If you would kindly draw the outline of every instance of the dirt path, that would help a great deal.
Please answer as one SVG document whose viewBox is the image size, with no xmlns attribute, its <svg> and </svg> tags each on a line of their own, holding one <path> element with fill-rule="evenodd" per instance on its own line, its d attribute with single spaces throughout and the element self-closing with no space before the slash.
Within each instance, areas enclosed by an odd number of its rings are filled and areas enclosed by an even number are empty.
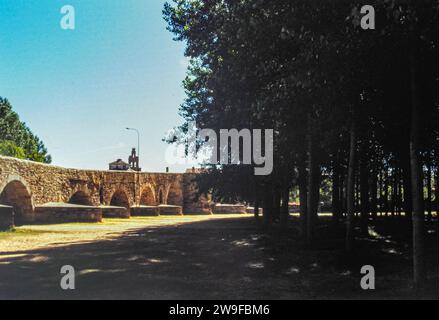
<svg viewBox="0 0 439 320">
<path fill-rule="evenodd" d="M 224 216 L 202 217 L 178 217 L 136 218 L 129 220 L 111 220 L 99 225 L 77 224 L 19 228 L 15 235 L 0 235 L 0 299 L 45 299 L 49 298 L 70 299 L 244 299 L 387 298 L 410 297 L 408 285 L 411 274 L 406 254 L 397 255 L 393 252 L 383 252 L 379 247 L 375 252 L 376 243 L 365 242 L 359 246 L 358 259 L 345 264 L 339 250 L 340 245 L 325 237 L 321 244 L 311 249 L 300 244 L 294 224 L 288 229 L 273 229 L 269 232 L 264 232 L 252 217 L 238 216 Z M 370 263 L 377 267 L 378 290 L 366 292 L 360 289 L 360 266 Z M 60 268 L 64 265 L 72 265 L 76 272 L 76 290 L 65 291 L 60 288 Z"/>
<path fill-rule="evenodd" d="M 149 217 L 132 217 L 129 219 L 104 219 L 102 223 L 75 223 L 51 225 L 39 225 L 18 227 L 14 233 L 0 233 L 0 252 L 1 254 L 60 246 L 73 244 L 88 243 L 94 241 L 120 237 L 123 233 L 144 228 L 177 225 L 196 222 L 205 221 L 213 219 L 217 220 L 235 218 L 243 218 L 239 215 L 218 215 L 214 216 L 171 216 Z"/>
</svg>

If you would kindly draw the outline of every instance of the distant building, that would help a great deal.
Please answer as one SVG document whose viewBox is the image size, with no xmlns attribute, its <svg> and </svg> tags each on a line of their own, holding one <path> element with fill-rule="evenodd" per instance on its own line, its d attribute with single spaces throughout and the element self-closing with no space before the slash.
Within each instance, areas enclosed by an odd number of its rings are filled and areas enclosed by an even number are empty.
<svg viewBox="0 0 439 320">
<path fill-rule="evenodd" d="M 133 148 L 130 156 L 129 157 L 129 165 L 132 170 L 137 171 L 141 171 L 141 169 L 139 166 L 139 156 L 136 155 L 136 150 L 137 149 Z"/>
<path fill-rule="evenodd" d="M 137 149 L 133 148 L 131 154 L 128 159 L 128 163 L 124 162 L 122 159 L 118 159 L 118 160 L 109 164 L 109 170 L 116 171 L 141 171 L 141 169 L 139 166 L 139 158 L 136 154 L 136 150 Z"/>
<path fill-rule="evenodd" d="M 120 171 L 127 171 L 130 169 L 130 165 L 122 160 L 123 159 L 118 159 L 118 160 L 109 164 L 109 170 Z"/>
</svg>

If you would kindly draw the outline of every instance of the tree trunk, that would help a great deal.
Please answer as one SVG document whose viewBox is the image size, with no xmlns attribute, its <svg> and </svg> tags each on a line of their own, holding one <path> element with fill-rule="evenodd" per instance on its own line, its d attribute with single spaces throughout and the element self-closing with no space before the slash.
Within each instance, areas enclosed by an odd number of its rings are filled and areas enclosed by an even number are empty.
<svg viewBox="0 0 439 320">
<path fill-rule="evenodd" d="M 388 216 L 389 210 L 389 200 L 388 202 L 389 194 L 389 177 L 388 168 L 385 168 L 384 179 L 384 199 L 383 197 L 384 202 L 383 207 L 384 205 L 384 210 L 385 216 Z"/>
<path fill-rule="evenodd" d="M 313 171 L 314 175 L 314 179 L 313 183 L 314 189 L 314 207 L 313 211 L 314 215 L 314 224 L 317 224 L 318 220 L 318 215 L 319 205 L 320 195 L 321 175 L 321 170 L 318 163 L 316 161 L 315 166 Z"/>
<path fill-rule="evenodd" d="M 393 176 L 392 195 L 392 216 L 396 216 L 396 215 L 398 211 L 397 207 L 398 205 L 398 170 L 396 166 L 393 169 Z"/>
<path fill-rule="evenodd" d="M 404 203 L 404 208 L 406 220 L 407 221 L 411 224 L 412 220 L 412 213 L 413 209 L 412 198 L 411 175 L 410 166 L 410 161 L 409 154 L 406 162 L 407 162 L 404 166 L 403 171 Z"/>
<path fill-rule="evenodd" d="M 278 188 L 274 189 L 273 198 L 273 221 L 277 221 L 276 222 L 280 220 L 281 200 L 281 192 Z"/>
<path fill-rule="evenodd" d="M 272 186 L 267 186 L 265 190 L 264 203 L 263 211 L 264 223 L 267 226 L 271 224 L 272 223 L 273 215 L 273 193 L 274 191 Z"/>
<path fill-rule="evenodd" d="M 400 218 L 402 215 L 402 209 L 403 211 L 402 204 L 402 182 L 401 184 L 402 178 L 402 170 L 403 169 L 399 168 L 398 173 L 398 210 Z"/>
<path fill-rule="evenodd" d="M 332 188 L 332 206 L 333 218 L 333 222 L 337 224 L 339 222 L 341 213 L 341 209 L 340 188 L 340 166 L 338 160 L 338 156 L 334 159 L 333 163 Z"/>
<path fill-rule="evenodd" d="M 427 170 L 426 187 L 427 185 L 427 198 L 426 202 L 427 206 L 428 220 L 431 221 L 432 219 L 432 187 L 431 183 L 432 177 L 432 168 L 430 160 L 428 163 Z"/>
<path fill-rule="evenodd" d="M 358 175 L 355 175 L 355 202 L 354 206 L 355 216 L 357 217 L 359 216 L 360 200 L 360 175 L 356 174 Z M 358 165 L 357 172 L 359 172 L 359 167 Z"/>
<path fill-rule="evenodd" d="M 436 167 L 435 176 L 435 198 L 434 202 L 437 219 L 439 222 L 439 166 Z"/>
<path fill-rule="evenodd" d="M 281 198 L 282 198 L 281 215 L 280 220 L 282 225 L 286 225 L 288 221 L 289 215 L 289 205 L 290 189 L 289 187 L 285 187 L 284 186 L 283 191 Z"/>
<path fill-rule="evenodd" d="M 346 240 L 346 248 L 347 252 L 352 252 L 354 245 L 354 230 L 355 198 L 355 173 L 356 151 L 356 120 L 354 115 L 353 115 L 351 124 L 350 133 L 349 161 L 348 169 L 347 184 L 347 207 Z"/>
<path fill-rule="evenodd" d="M 259 188 L 258 183 L 255 183 L 254 188 L 254 215 L 256 219 L 259 219 L 259 209 L 260 203 L 259 196 Z"/>
<path fill-rule="evenodd" d="M 369 177 L 367 165 L 368 157 L 367 159 L 367 154 L 365 149 L 364 142 L 362 142 L 361 150 L 360 173 L 360 190 L 361 212 L 361 232 L 363 236 L 367 235 L 368 233 L 369 206 L 369 196 L 368 181 Z"/>
<path fill-rule="evenodd" d="M 307 232 L 306 233 L 307 210 L 307 200 L 308 196 L 307 191 L 307 175 L 305 159 L 305 155 L 306 154 L 302 153 L 298 163 L 299 179 L 298 183 L 299 185 L 299 192 L 300 210 L 301 232 L 301 237 L 305 241 Z"/>
<path fill-rule="evenodd" d="M 259 219 L 259 209 L 260 211 L 259 204 L 259 200 L 255 200 L 254 207 L 254 217 L 257 219 Z"/>
<path fill-rule="evenodd" d="M 412 193 L 413 213 L 412 217 L 413 223 L 413 252 L 414 274 L 414 283 L 416 288 L 421 288 L 425 285 L 426 276 L 424 240 L 424 233 L 425 215 L 423 205 L 422 178 L 422 168 L 419 154 L 420 150 L 419 145 L 420 131 L 420 110 L 421 106 L 419 89 L 418 84 L 418 79 L 417 60 L 415 50 L 416 45 L 412 42 L 413 47 L 410 53 L 411 96 L 411 117 L 410 140 L 410 156 L 411 178 Z"/>
<path fill-rule="evenodd" d="M 375 219 L 377 215 L 377 198 L 378 194 L 377 185 L 377 172 L 376 165 L 373 165 L 373 168 L 372 173 L 369 180 L 370 186 L 369 185 L 371 197 L 370 209 L 373 219 Z"/>
<path fill-rule="evenodd" d="M 340 218 L 343 218 L 345 211 L 346 206 L 345 205 L 345 178 L 342 168 L 340 168 L 340 176 L 339 174 L 340 180 L 339 194 L 340 204 Z"/>
<path fill-rule="evenodd" d="M 380 214 L 381 217 L 382 215 L 382 177 L 382 172 L 381 167 L 378 172 L 377 191 L 377 209 Z"/>
<path fill-rule="evenodd" d="M 316 203 L 318 203 L 318 193 L 317 181 L 316 177 L 318 177 L 317 173 L 318 169 L 317 163 L 315 155 L 315 143 L 313 135 L 311 131 L 308 135 L 307 143 L 308 145 L 308 179 L 307 183 L 308 187 L 307 210 L 307 241 L 308 245 L 312 245 L 314 238 L 315 226 L 317 214 L 317 210 Z"/>
</svg>

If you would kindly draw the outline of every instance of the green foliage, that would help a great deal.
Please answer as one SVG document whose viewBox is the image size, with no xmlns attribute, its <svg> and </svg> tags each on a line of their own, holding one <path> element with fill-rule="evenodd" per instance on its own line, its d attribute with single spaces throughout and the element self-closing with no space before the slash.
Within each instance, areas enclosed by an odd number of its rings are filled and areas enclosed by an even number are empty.
<svg viewBox="0 0 439 320">
<path fill-rule="evenodd" d="M 26 159 L 38 162 L 49 163 L 51 162 L 51 157 L 48 153 L 42 141 L 32 133 L 25 123 L 21 122 L 17 113 L 12 110 L 12 107 L 8 100 L 0 97 L 0 155 L 8 156 L 22 159 Z"/>
<path fill-rule="evenodd" d="M 258 193 L 256 186 L 266 190 L 281 190 L 298 184 L 298 168 L 312 152 L 322 174 L 332 176 L 334 163 L 340 167 L 342 177 L 346 175 L 351 123 L 356 122 L 359 129 L 357 148 L 363 161 L 367 163 L 366 174 L 400 166 L 408 173 L 408 153 L 411 104 L 411 91 L 409 67 L 409 53 L 416 47 L 419 64 L 419 86 L 422 99 L 421 120 L 422 124 L 421 143 L 425 154 L 439 155 L 439 132 L 436 127 L 439 116 L 438 101 L 439 7 L 437 1 L 374 0 L 367 4 L 375 6 L 377 30 L 362 30 L 359 25 L 362 2 L 343 0 L 338 1 L 280 0 L 272 1 L 174 0 L 164 6 L 164 17 L 176 40 L 186 42 L 186 54 L 191 62 L 187 76 L 183 83 L 187 96 L 179 111 L 186 121 L 196 121 L 200 129 L 209 128 L 218 131 L 222 128 L 274 128 L 274 169 L 271 177 L 255 178 L 250 170 L 216 165 L 209 168 L 210 178 L 206 177 L 200 184 L 207 191 L 212 191 L 215 199 L 221 200 L 234 199 L 251 201 L 252 193 Z M 307 150 L 307 138 L 313 141 L 312 150 Z M 184 133 L 187 128 L 186 124 L 180 128 Z"/>
<path fill-rule="evenodd" d="M 186 55 L 192 60 L 184 84 L 187 96 L 181 107 L 181 114 L 187 122 L 195 120 L 201 129 L 240 128 L 274 128 L 274 167 L 271 176 L 259 178 L 252 176 L 253 171 L 216 164 L 205 170 L 208 174 L 198 178 L 201 191 L 210 191 L 217 201 L 242 200 L 263 205 L 265 222 L 287 216 L 289 208 L 285 204 L 292 186 L 299 187 L 302 235 L 311 245 L 316 235 L 317 205 L 319 200 L 325 204 L 331 199 L 335 222 L 340 221 L 346 212 L 346 247 L 349 252 L 353 249 L 355 211 L 361 212 L 361 233 L 368 235 L 369 213 L 404 210 L 409 219 L 413 213 L 413 245 L 416 285 L 423 281 L 423 200 L 421 189 L 423 180 L 422 167 L 428 166 L 428 202 L 431 212 L 431 172 L 436 171 L 436 187 L 439 180 L 439 59 L 439 0 L 371 0 L 366 3 L 374 7 L 376 14 L 376 30 L 363 30 L 361 26 L 363 1 L 341 0 L 334 1 L 320 0 L 233 1 L 229 0 L 174 0 L 164 6 L 164 17 L 176 40 L 186 42 Z M 439 199 L 439 192 L 437 187 L 434 198 Z M 185 133 L 187 124 L 179 128 Z"/>
<path fill-rule="evenodd" d="M 18 158 L 19 159 L 25 159 L 25 154 L 24 150 L 20 147 L 17 146 L 14 142 L 10 141 L 3 141 L 1 142 L 0 143 L 0 154 L 5 156 Z"/>
</svg>

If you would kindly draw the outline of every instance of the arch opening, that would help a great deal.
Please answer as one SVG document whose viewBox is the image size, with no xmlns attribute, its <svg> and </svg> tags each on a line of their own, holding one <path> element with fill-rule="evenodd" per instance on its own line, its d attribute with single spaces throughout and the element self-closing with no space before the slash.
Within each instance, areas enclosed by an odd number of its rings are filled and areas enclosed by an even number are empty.
<svg viewBox="0 0 439 320">
<path fill-rule="evenodd" d="M 78 191 L 72 195 L 68 203 L 72 204 L 88 206 L 92 206 L 93 204 L 90 197 L 87 193 L 82 191 Z"/>
<path fill-rule="evenodd" d="M 129 200 L 128 197 L 124 191 L 120 190 L 117 190 L 113 195 L 111 199 L 110 205 L 113 206 L 124 207 L 128 209 L 130 208 Z"/>
<path fill-rule="evenodd" d="M 33 210 L 32 203 L 32 198 L 25 185 L 21 181 L 15 180 L 8 183 L 3 190 L 0 195 L 0 203 L 4 205 L 12 206 L 14 209 L 14 221 L 16 225 L 20 225 L 26 222 L 31 220 Z"/>
<path fill-rule="evenodd" d="M 149 187 L 148 187 L 144 189 L 141 195 L 140 201 L 140 205 L 147 206 L 156 206 L 157 203 L 156 202 L 152 189 Z"/>
<path fill-rule="evenodd" d="M 165 199 L 164 200 L 164 195 L 162 189 L 159 190 L 158 199 L 158 203 L 159 205 L 166 204 L 164 201 Z"/>
</svg>

